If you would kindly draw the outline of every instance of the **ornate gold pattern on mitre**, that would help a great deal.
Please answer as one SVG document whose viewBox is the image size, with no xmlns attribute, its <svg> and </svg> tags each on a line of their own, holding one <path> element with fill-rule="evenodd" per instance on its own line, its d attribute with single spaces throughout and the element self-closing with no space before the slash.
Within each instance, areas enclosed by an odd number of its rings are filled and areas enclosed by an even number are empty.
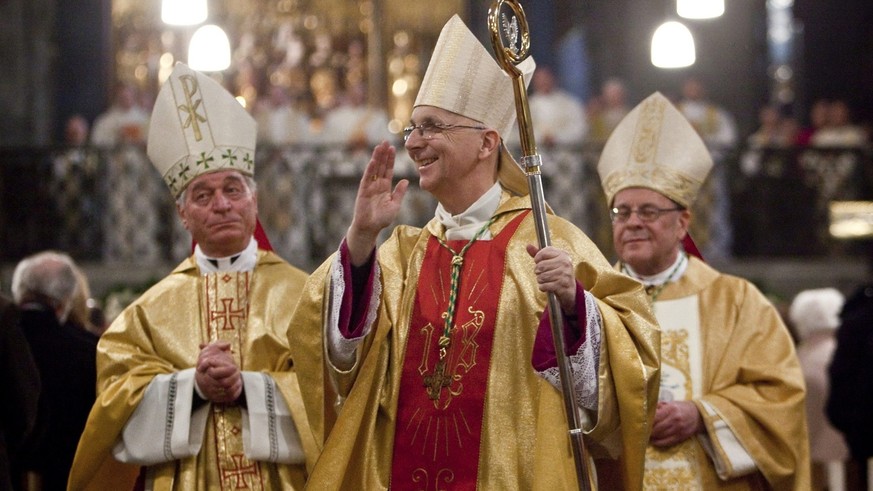
<svg viewBox="0 0 873 491">
<path fill-rule="evenodd" d="M 201 325 L 205 328 L 201 338 L 207 342 L 224 341 L 230 343 L 232 356 L 239 367 L 243 366 L 241 355 L 246 336 L 249 303 L 248 298 L 252 276 L 250 272 L 220 272 L 203 276 L 202 307 L 203 319 Z M 265 489 L 264 480 L 259 463 L 245 457 L 242 436 L 242 414 L 239 406 L 226 406 L 212 403 L 211 426 L 207 428 L 206 442 L 213 438 L 217 446 L 205 445 L 205 451 L 209 454 L 210 459 L 217 462 L 217 467 L 209 466 L 206 471 L 209 475 L 208 482 L 221 482 L 220 489 L 240 489 L 261 490 Z"/>
<path fill-rule="evenodd" d="M 639 125 L 638 134 L 634 142 L 632 153 L 634 157 L 634 164 L 650 162 L 654 160 L 655 152 L 660 129 L 664 116 L 664 101 L 657 99 L 644 100 L 644 106 L 642 114 L 639 120 Z"/>
<path fill-rule="evenodd" d="M 503 138 L 512 130 L 516 117 L 515 103 L 512 80 L 507 76 L 486 49 L 458 16 L 454 15 L 443 27 L 423 79 L 413 107 L 425 105 L 437 107 L 479 122 L 488 127 L 496 129 Z M 526 177 L 507 149 L 502 144 L 497 179 L 514 194 L 524 195 L 528 193 Z M 526 85 L 530 80 L 536 65 L 531 56 L 516 66 L 522 72 Z"/>
<path fill-rule="evenodd" d="M 683 115 L 662 95 L 656 92 L 637 105 L 619 124 L 606 142 L 598 164 L 598 172 L 610 206 L 616 193 L 625 188 L 640 187 L 652 189 L 686 207 L 691 205 L 713 164 L 712 159 L 701 138 Z"/>
<path fill-rule="evenodd" d="M 511 78 L 507 76 L 486 49 L 458 16 L 454 15 L 443 27 L 424 76 L 414 106 L 428 105 L 440 108 L 475 120 L 495 129 L 503 136 L 510 131 L 515 120 L 515 103 Z M 527 84 L 536 66 L 531 57 L 518 65 Z"/>
<path fill-rule="evenodd" d="M 234 169 L 248 175 L 253 175 L 256 138 L 256 123 L 240 103 L 214 79 L 179 63 L 160 90 L 151 116 L 147 151 L 150 158 L 174 196 L 178 196 L 192 179 L 202 174 L 227 169 Z"/>
</svg>

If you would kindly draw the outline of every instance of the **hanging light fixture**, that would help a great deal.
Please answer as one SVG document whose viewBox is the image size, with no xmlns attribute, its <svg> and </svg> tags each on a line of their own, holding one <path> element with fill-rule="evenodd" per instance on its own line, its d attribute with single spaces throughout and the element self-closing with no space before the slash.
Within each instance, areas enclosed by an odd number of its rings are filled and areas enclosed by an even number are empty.
<svg viewBox="0 0 873 491">
<path fill-rule="evenodd" d="M 196 25 L 205 21 L 207 17 L 207 0 L 162 0 L 161 18 L 164 23 L 171 25 Z"/>
<path fill-rule="evenodd" d="M 724 14 L 724 0 L 677 0 L 677 12 L 680 17 L 691 19 L 707 19 L 719 17 Z"/>
<path fill-rule="evenodd" d="M 230 44 L 227 35 L 218 25 L 203 25 L 195 31 L 190 40 L 188 54 L 188 64 L 192 69 L 206 72 L 224 70 L 230 66 Z"/>
<path fill-rule="evenodd" d="M 657 28 L 652 38 L 651 51 L 651 60 L 653 65 L 660 68 L 680 68 L 692 65 L 696 59 L 694 40 L 691 33 L 686 26 L 676 21 L 667 21 Z"/>
</svg>

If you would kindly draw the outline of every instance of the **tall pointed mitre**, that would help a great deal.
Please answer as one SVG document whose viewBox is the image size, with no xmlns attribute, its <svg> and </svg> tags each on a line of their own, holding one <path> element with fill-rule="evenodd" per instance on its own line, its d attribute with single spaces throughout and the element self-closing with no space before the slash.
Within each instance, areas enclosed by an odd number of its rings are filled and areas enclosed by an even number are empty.
<svg viewBox="0 0 873 491">
<path fill-rule="evenodd" d="M 254 174 L 254 158 L 256 139 L 256 123 L 240 103 L 215 80 L 204 74 L 193 70 L 183 63 L 178 63 L 160 90 L 151 116 L 147 149 L 148 155 L 174 196 L 178 197 L 192 179 L 202 174 L 221 170 L 234 169 L 250 176 Z"/>
<path fill-rule="evenodd" d="M 512 130 L 516 117 L 515 104 L 512 81 L 464 23 L 458 15 L 454 15 L 443 27 L 421 85 L 414 106 L 434 106 L 474 120 L 498 131 L 502 137 Z M 502 143 L 497 177 L 504 186 L 515 194 L 524 195 L 528 194 L 527 182 L 524 173 Z M 530 56 L 516 67 L 522 72 L 527 85 L 535 68 L 534 60 Z"/>
<path fill-rule="evenodd" d="M 689 207 L 694 201 L 700 188 L 713 165 L 712 159 L 701 138 L 684 116 L 661 93 L 655 92 L 644 100 L 625 116 L 608 139 L 601 154 L 597 169 L 610 206 L 616 194 L 625 188 L 638 187 L 651 189 L 664 195 L 685 207 Z"/>
</svg>

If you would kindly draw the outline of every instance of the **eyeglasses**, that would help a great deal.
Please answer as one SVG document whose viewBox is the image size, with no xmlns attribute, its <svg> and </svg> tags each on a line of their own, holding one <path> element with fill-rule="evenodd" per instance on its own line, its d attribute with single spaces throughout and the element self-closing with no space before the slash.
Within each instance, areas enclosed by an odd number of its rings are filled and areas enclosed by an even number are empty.
<svg viewBox="0 0 873 491">
<path fill-rule="evenodd" d="M 459 129 L 470 129 L 483 130 L 488 128 L 480 126 L 457 125 L 425 122 L 418 125 L 411 125 L 404 128 L 403 133 L 404 141 L 408 141 L 414 131 L 418 130 L 421 137 L 427 140 L 431 139 L 436 135 L 448 130 Z"/>
<path fill-rule="evenodd" d="M 612 208 L 609 213 L 612 222 L 624 223 L 628 221 L 633 213 L 636 213 L 641 222 L 652 222 L 658 219 L 664 213 L 676 211 L 682 211 L 686 208 L 681 207 L 667 208 L 661 208 L 651 205 L 645 205 L 636 209 L 632 209 L 624 206 L 620 207 Z"/>
</svg>

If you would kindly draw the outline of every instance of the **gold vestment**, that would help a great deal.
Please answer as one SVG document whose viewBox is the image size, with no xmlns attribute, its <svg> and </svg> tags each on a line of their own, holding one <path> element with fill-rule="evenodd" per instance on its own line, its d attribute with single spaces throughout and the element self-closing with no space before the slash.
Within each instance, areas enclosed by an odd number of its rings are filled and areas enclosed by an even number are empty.
<svg viewBox="0 0 873 491">
<path fill-rule="evenodd" d="M 144 294 L 121 314 L 103 336 L 98 346 L 98 396 L 79 444 L 69 484 L 70 489 L 120 490 L 131 489 L 140 470 L 139 466 L 120 463 L 110 453 L 128 419 L 136 408 L 153 377 L 195 367 L 201 344 L 219 338 L 207 334 L 215 329 L 203 325 L 211 320 L 229 322 L 241 313 L 228 304 L 222 320 L 202 311 L 209 302 L 205 297 L 204 281 L 216 275 L 201 276 L 193 255 Z M 294 465 L 253 462 L 234 456 L 240 469 L 232 470 L 218 465 L 217 457 L 232 447 L 241 448 L 242 432 L 222 431 L 222 425 L 239 421 L 239 409 L 235 407 L 212 409 L 202 447 L 198 455 L 151 466 L 156 490 L 174 489 L 207 490 L 207 475 L 214 479 L 217 473 L 243 475 L 256 472 L 263 477 L 266 489 L 303 489 L 308 469 L 314 465 L 316 448 L 303 408 L 295 372 L 291 370 L 286 332 L 306 275 L 271 252 L 259 250 L 257 267 L 247 277 L 249 281 L 246 290 L 248 309 L 244 332 L 234 343 L 234 356 L 243 371 L 264 372 L 270 375 L 291 411 L 306 455 L 306 465 Z M 216 419 L 216 413 L 227 411 L 234 413 Z"/>
<path fill-rule="evenodd" d="M 649 447 L 644 489 L 694 490 L 747 489 L 810 490 L 809 450 L 804 402 L 805 389 L 801 369 L 788 331 L 772 304 L 748 281 L 718 272 L 695 257 L 689 257 L 688 269 L 677 282 L 667 284 L 658 296 L 655 305 L 662 331 L 662 391 L 685 395 L 684 400 L 693 399 L 703 417 L 708 439 L 724 462 L 730 447 L 718 437 L 720 421 L 724 422 L 754 462 L 757 472 L 725 480 L 719 478 L 712 460 L 697 437 L 667 448 Z M 664 309 L 684 299 L 683 309 L 693 310 L 691 318 L 699 318 L 699 328 L 690 328 L 688 318 L 679 312 L 665 315 Z M 716 415 L 708 414 L 704 405 L 714 407 Z"/>
<path fill-rule="evenodd" d="M 329 290 L 332 257 L 310 277 L 292 324 L 307 327 L 290 334 L 296 372 L 309 383 L 301 388 L 316 440 L 324 442 L 323 452 L 307 486 L 313 489 L 388 489 L 398 394 L 410 319 L 426 246 L 432 235 L 443 236 L 442 226 L 434 219 L 423 229 L 400 225 L 379 249 L 377 258 L 381 273 L 381 302 L 372 330 L 359 348 L 359 364 L 348 373 L 339 373 L 326 362 L 322 333 L 331 294 Z M 532 213 L 527 215 L 507 245 L 503 284 L 499 296 L 487 384 L 478 470 L 478 488 L 539 490 L 578 489 L 561 392 L 537 375 L 531 364 L 533 345 L 547 298 L 537 287 L 533 261 L 524 246 L 537 243 Z M 614 271 L 594 245 L 579 229 L 559 217 L 549 216 L 553 246 L 567 251 L 575 265 L 577 279 L 596 297 L 604 325 L 601 346 L 598 419 L 586 438 L 593 455 L 603 458 L 605 450 L 600 446 L 621 448 L 622 462 L 607 458 L 597 461 L 598 469 L 613 468 L 603 475 L 603 489 L 640 489 L 644 454 L 657 395 L 659 356 L 659 332 L 640 284 Z M 530 209 L 528 197 L 510 197 L 505 191 L 490 229 L 493 238 L 518 214 Z M 338 391 L 343 402 L 338 417 L 334 409 Z"/>
</svg>

